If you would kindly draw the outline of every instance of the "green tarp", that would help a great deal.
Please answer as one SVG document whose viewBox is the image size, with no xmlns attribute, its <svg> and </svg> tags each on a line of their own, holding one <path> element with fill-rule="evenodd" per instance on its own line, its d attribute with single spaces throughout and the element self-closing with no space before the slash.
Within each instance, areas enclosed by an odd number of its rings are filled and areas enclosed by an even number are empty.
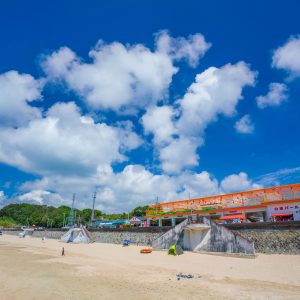
<svg viewBox="0 0 300 300">
<path fill-rule="evenodd" d="M 171 246 L 168 251 L 168 255 L 172 255 L 174 256 L 183 254 L 183 252 L 182 248 L 178 245 L 175 244 Z"/>
</svg>

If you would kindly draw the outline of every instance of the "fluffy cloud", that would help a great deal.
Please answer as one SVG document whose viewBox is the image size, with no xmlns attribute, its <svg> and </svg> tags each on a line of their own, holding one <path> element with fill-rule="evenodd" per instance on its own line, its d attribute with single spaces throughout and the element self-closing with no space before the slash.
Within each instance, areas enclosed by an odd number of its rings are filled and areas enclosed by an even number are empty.
<svg viewBox="0 0 300 300">
<path fill-rule="evenodd" d="M 138 146 L 140 142 L 138 136 L 132 132 L 130 127 L 115 127 L 109 126 L 103 123 L 95 123 L 92 118 L 81 115 L 78 107 L 73 103 L 58 103 L 51 107 L 44 118 L 32 120 L 27 126 L 15 129 L 11 128 L 6 128 L 0 132 L 0 161 L 19 168 L 25 171 L 31 172 L 42 175 L 57 174 L 87 174 L 94 173 L 99 164 L 109 164 L 113 162 L 124 161 L 126 158 L 122 152 L 130 150 Z"/>
<path fill-rule="evenodd" d="M 76 207 L 90 207 L 92 203 L 92 191 L 97 190 L 97 199 L 96 204 L 97 208 L 106 211 L 111 211 L 119 212 L 126 211 L 140 205 L 146 205 L 155 202 L 157 196 L 159 202 L 173 201 L 180 199 L 186 199 L 190 196 L 192 197 L 210 195 L 219 193 L 219 188 L 218 181 L 207 172 L 203 172 L 194 174 L 185 172 L 177 176 L 171 176 L 163 174 L 153 174 L 143 166 L 139 165 L 127 165 L 122 171 L 115 173 L 109 165 L 103 165 L 98 167 L 97 172 L 90 176 L 60 176 L 56 175 L 23 184 L 21 188 L 24 194 L 20 197 L 25 201 L 34 199 L 43 203 L 53 203 L 53 199 L 59 195 L 63 199 L 63 203 L 71 205 L 72 198 L 72 194 L 76 192 Z M 49 190 L 56 192 L 48 194 Z M 61 205 L 61 200 L 59 200 L 57 205 Z"/>
<path fill-rule="evenodd" d="M 169 106 L 159 108 L 146 113 L 142 120 L 146 133 L 150 131 L 154 134 L 154 141 L 160 140 L 169 141 L 169 144 L 165 145 L 158 144 L 159 156 L 161 160 L 161 165 L 163 170 L 169 173 L 176 173 L 187 167 L 192 167 L 198 164 L 197 148 L 204 144 L 204 131 L 209 123 L 213 122 L 221 115 L 228 117 L 235 115 L 237 103 L 242 99 L 242 91 L 245 86 L 253 86 L 254 84 L 256 73 L 250 70 L 249 66 L 245 62 L 240 62 L 236 64 L 228 64 L 220 68 L 212 67 L 197 75 L 195 81 L 189 88 L 183 98 L 177 101 L 178 110 L 175 114 Z M 164 116 L 158 121 L 154 121 L 158 116 L 158 112 L 164 112 Z M 161 133 L 164 129 L 161 128 L 165 128 L 167 135 L 162 137 Z M 174 114 L 180 116 L 175 120 L 171 119 Z M 177 138 L 170 134 L 176 133 Z M 164 121 L 166 126 L 162 125 Z"/>
<path fill-rule="evenodd" d="M 35 200 L 45 204 L 52 204 L 57 201 L 56 207 L 63 204 L 71 205 L 72 201 L 72 194 L 76 192 L 76 197 L 75 206 L 79 208 L 91 207 L 92 201 L 93 191 L 97 190 L 96 208 L 108 212 L 121 212 L 130 210 L 137 206 L 155 203 L 157 197 L 159 202 L 165 202 L 205 196 L 216 195 L 226 192 L 241 191 L 262 187 L 254 183 L 249 179 L 246 173 L 235 174 L 227 176 L 221 183 L 209 173 L 205 171 L 198 173 L 184 172 L 175 176 L 163 174 L 154 174 L 140 165 L 127 165 L 122 171 L 115 173 L 109 165 L 103 165 L 98 167 L 97 173 L 90 176 L 60 176 L 56 175 L 23 184 L 21 188 L 23 191 L 24 195 L 20 196 L 24 201 Z M 48 190 L 55 191 L 49 194 Z"/>
<path fill-rule="evenodd" d="M 29 103 L 35 100 L 41 99 L 41 94 L 40 94 L 43 84 L 43 80 L 35 80 L 31 75 L 27 74 L 21 74 L 16 71 L 10 71 L 0 75 L 0 125 L 11 126 L 17 127 L 26 124 L 31 120 L 40 117 L 41 113 L 39 109 L 32 106 Z"/>
<path fill-rule="evenodd" d="M 240 174 L 233 174 L 226 177 L 222 180 L 220 186 L 223 192 L 227 193 L 236 192 L 254 189 L 258 189 L 262 187 L 261 185 L 254 183 L 249 179 L 247 174 L 243 172 L 238 173 Z"/>
<path fill-rule="evenodd" d="M 5 196 L 4 191 L 0 191 L 0 208 L 4 205 L 6 197 Z"/>
<path fill-rule="evenodd" d="M 52 193 L 48 191 L 40 190 L 31 190 L 33 191 L 20 195 L 18 198 L 19 201 L 28 203 L 44 205 L 45 204 L 50 205 L 59 206 L 63 204 L 63 200 L 61 196 L 55 193 Z"/>
<path fill-rule="evenodd" d="M 256 99 L 258 107 L 262 109 L 267 107 L 274 106 L 280 106 L 282 102 L 283 102 L 288 99 L 288 89 L 286 85 L 282 83 L 271 83 L 269 86 L 269 90 L 266 96 L 258 96 Z"/>
<path fill-rule="evenodd" d="M 296 37 L 291 37 L 284 45 L 275 50 L 272 59 L 272 65 L 274 68 L 287 70 L 286 71 L 293 77 L 298 76 L 300 75 L 300 36 L 294 36 Z"/>
<path fill-rule="evenodd" d="M 187 138 L 183 136 L 177 139 L 174 139 L 171 143 L 164 147 L 160 149 L 159 157 L 161 162 L 161 166 L 164 171 L 168 173 L 179 173 L 183 168 L 197 166 L 199 157 L 196 152 L 199 142 L 195 141 L 191 138 Z"/>
<path fill-rule="evenodd" d="M 187 39 L 182 38 L 174 39 L 170 37 L 166 32 L 157 36 L 157 42 L 158 48 L 154 51 L 140 44 L 130 45 L 126 45 L 116 42 L 110 44 L 106 44 L 100 40 L 94 49 L 89 52 L 89 56 L 93 61 L 90 63 L 85 63 L 70 49 L 66 47 L 60 49 L 44 59 L 42 66 L 49 79 L 56 80 L 61 80 L 66 83 L 69 88 L 77 92 L 93 109 L 111 109 L 128 113 L 133 113 L 135 108 L 144 108 L 148 105 L 152 104 L 166 97 L 173 75 L 179 70 L 173 65 L 173 61 L 185 58 L 192 64 L 196 65 L 200 57 L 204 54 L 208 47 L 202 35 L 197 35 L 191 36 Z"/>
<path fill-rule="evenodd" d="M 177 125 L 180 132 L 188 136 L 197 136 L 203 133 L 204 130 L 210 122 L 215 121 L 218 115 L 223 115 L 229 117 L 235 113 L 237 104 L 242 98 L 242 91 L 245 86 L 253 86 L 256 74 L 255 72 L 251 71 L 248 65 L 242 61 L 236 64 L 228 64 L 220 68 L 211 67 L 202 73 L 197 75 L 194 83 L 189 88 L 187 92 L 179 102 L 182 111 L 182 115 Z"/>
<path fill-rule="evenodd" d="M 146 133 L 150 133 L 154 135 L 154 143 L 158 145 L 162 145 L 172 141 L 172 137 L 176 132 L 173 121 L 175 114 L 174 109 L 170 106 L 166 106 L 156 107 L 158 106 L 149 108 L 142 118 L 142 122 L 144 129 Z"/>
<path fill-rule="evenodd" d="M 156 175 L 147 170 L 142 165 L 127 165 L 122 171 L 115 173 L 110 165 L 102 165 L 98 167 L 97 172 L 88 176 L 77 176 L 73 175 L 67 176 L 63 176 L 53 175 L 43 179 L 25 183 L 21 187 L 24 192 L 34 189 L 53 190 L 61 196 L 66 204 L 71 205 L 72 194 L 76 192 L 76 207 L 91 207 L 92 203 L 92 192 L 97 190 L 97 196 L 96 207 L 107 212 L 118 212 L 127 211 L 139 205 L 144 205 L 155 202 L 156 197 L 159 197 L 159 201 L 166 201 L 172 199 L 176 196 L 177 185 L 174 179 L 166 175 Z"/>
<path fill-rule="evenodd" d="M 235 114 L 237 105 L 241 99 L 244 87 L 254 85 L 255 74 L 245 62 L 229 64 L 219 68 L 212 67 L 199 74 L 183 96 L 177 103 L 161 106 L 168 95 L 168 90 L 174 74 L 179 70 L 175 63 L 183 59 L 194 68 L 210 46 L 200 34 L 191 35 L 187 38 L 174 38 L 164 31 L 156 35 L 156 47 L 152 50 L 141 44 L 126 45 L 116 42 L 109 44 L 100 41 L 89 53 L 90 61 L 86 62 L 66 46 L 43 58 L 42 65 L 49 84 L 63 83 L 69 89 L 76 92 L 89 106 L 85 107 L 95 110 L 113 110 L 119 113 L 134 113 L 139 109 L 146 111 L 141 120 L 145 134 L 153 134 L 153 143 L 162 168 L 165 173 L 157 174 L 140 165 L 135 165 L 130 162 L 123 168 L 116 164 L 125 162 L 129 151 L 137 148 L 142 142 L 135 132 L 135 127 L 132 122 L 113 113 L 98 115 L 94 118 L 83 114 L 75 103 L 57 103 L 45 111 L 34 107 L 31 102 L 41 98 L 42 80 L 36 80 L 31 76 L 13 71 L 0 75 L 0 123 L 5 124 L 0 132 L 0 162 L 40 176 L 38 180 L 23 183 L 13 200 L 59 206 L 63 204 L 71 205 L 72 194 L 76 192 L 76 206 L 81 208 L 91 206 L 93 190 L 98 192 L 97 208 L 107 211 L 126 211 L 138 205 L 144 205 L 155 202 L 156 196 L 160 202 L 216 194 L 226 189 L 239 188 L 250 188 L 255 186 L 245 173 L 234 174 L 224 179 L 221 183 L 206 171 L 195 173 L 185 170 L 197 166 L 200 160 L 196 150 L 204 144 L 204 133 L 208 125 L 222 116 L 231 117 Z M 96 121 L 96 117 L 108 117 L 114 115 L 110 120 L 111 125 Z M 7 202 L 7 198 L 0 191 L 0 203 Z"/>
<path fill-rule="evenodd" d="M 178 193 L 178 199 L 186 199 L 195 197 L 208 196 L 220 194 L 220 190 L 218 180 L 214 178 L 211 174 L 205 171 L 198 173 L 191 173 L 185 172 L 179 175 L 176 180 L 178 183 L 181 192 Z"/>
<path fill-rule="evenodd" d="M 198 34 L 190 35 L 187 39 L 182 37 L 174 38 L 169 35 L 167 31 L 162 31 L 157 34 L 157 47 L 158 51 L 166 54 L 174 60 L 179 60 L 186 59 L 188 63 L 191 67 L 196 67 L 199 62 L 199 60 L 211 46 L 211 44 L 206 42 L 205 38 L 202 34 Z"/>
<path fill-rule="evenodd" d="M 244 115 L 242 118 L 235 123 L 235 128 L 238 133 L 248 134 L 253 133 L 254 129 L 254 126 L 249 115 Z"/>
</svg>

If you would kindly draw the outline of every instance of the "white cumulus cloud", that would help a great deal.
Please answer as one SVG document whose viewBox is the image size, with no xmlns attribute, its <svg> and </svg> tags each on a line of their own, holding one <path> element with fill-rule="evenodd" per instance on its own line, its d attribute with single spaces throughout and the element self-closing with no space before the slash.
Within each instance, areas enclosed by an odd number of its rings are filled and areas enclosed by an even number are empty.
<svg viewBox="0 0 300 300">
<path fill-rule="evenodd" d="M 282 103 L 288 99 L 288 89 L 286 85 L 282 83 L 271 83 L 269 86 L 269 90 L 267 94 L 263 96 L 258 96 L 256 99 L 258 107 L 262 109 L 268 107 L 276 106 L 280 106 Z"/>
<path fill-rule="evenodd" d="M 7 126 L 15 126 L 13 127 L 21 126 L 28 123 L 31 119 L 39 118 L 41 115 L 40 109 L 32 106 L 29 103 L 35 100 L 41 99 L 41 90 L 43 85 L 43 81 L 34 79 L 31 75 L 27 74 L 21 74 L 16 71 L 10 71 L 0 75 L 0 125 Z"/>
<path fill-rule="evenodd" d="M 291 76 L 291 77 L 295 77 L 300 75 L 300 36 L 298 35 L 299 36 L 294 36 L 289 39 L 284 45 L 275 50 L 272 59 L 272 65 L 273 67 L 278 69 L 282 69 L 288 72 Z"/>
<path fill-rule="evenodd" d="M 24 201 L 31 199 L 31 201 L 35 200 L 45 204 L 53 204 L 57 198 L 57 206 L 64 204 L 71 205 L 73 192 L 76 196 L 75 207 L 82 208 L 91 207 L 92 201 L 93 191 L 97 190 L 96 208 L 107 212 L 125 212 L 130 210 L 137 206 L 155 203 L 157 197 L 159 202 L 163 202 L 215 195 L 227 192 L 242 191 L 261 187 L 250 180 L 245 172 L 229 175 L 220 182 L 211 174 L 205 171 L 197 173 L 185 172 L 172 176 L 165 174 L 154 174 L 141 165 L 127 165 L 123 170 L 116 172 L 108 165 L 103 165 L 98 167 L 97 172 L 89 176 L 74 176 L 76 175 L 64 176 L 52 175 L 43 179 L 25 183 L 21 187 L 25 196 L 21 196 Z M 46 193 L 51 190 L 50 194 Z"/>
<path fill-rule="evenodd" d="M 222 180 L 220 184 L 221 190 L 225 193 L 227 193 L 236 192 L 262 188 L 262 186 L 258 184 L 254 183 L 249 179 L 247 174 L 243 172 L 238 173 L 240 174 L 232 174 L 226 177 Z"/>
<path fill-rule="evenodd" d="M 165 53 L 173 59 L 178 60 L 186 59 L 191 67 L 196 67 L 199 62 L 199 60 L 211 46 L 211 44 L 207 42 L 202 34 L 198 34 L 190 35 L 186 38 L 181 37 L 175 38 L 170 36 L 167 31 L 162 31 L 157 34 L 157 38 L 156 42 L 158 51 Z"/>
<path fill-rule="evenodd" d="M 240 62 L 219 67 L 211 67 L 196 76 L 195 80 L 180 99 L 173 103 L 167 101 L 169 88 L 173 77 L 179 70 L 179 61 L 186 61 L 190 67 L 196 67 L 210 45 L 200 33 L 186 37 L 171 37 L 165 30 L 156 35 L 154 50 L 140 44 L 105 43 L 101 40 L 89 53 L 89 60 L 84 60 L 68 47 L 63 47 L 49 55 L 45 56 L 41 63 L 48 84 L 62 84 L 74 92 L 89 105 L 82 107 L 93 114 L 84 114 L 74 102 L 63 103 L 57 102 L 48 109 L 34 107 L 33 101 L 40 100 L 44 80 L 37 80 L 30 75 L 11 71 L 0 75 L 0 162 L 39 176 L 39 179 L 23 183 L 16 194 L 11 198 L 19 202 L 28 202 L 58 206 L 64 204 L 71 205 L 72 194 L 76 192 L 76 207 L 82 208 L 91 206 L 93 191 L 97 191 L 97 208 L 110 212 L 128 211 L 136 206 L 155 202 L 156 196 L 160 202 L 211 195 L 226 191 L 249 189 L 256 187 L 246 173 L 232 174 L 220 182 L 211 174 L 205 171 L 195 173 L 188 170 L 199 165 L 198 148 L 204 144 L 206 128 L 220 117 L 231 117 L 235 115 L 238 103 L 243 97 L 243 88 L 254 85 L 256 75 L 245 62 Z M 159 173 L 129 160 L 128 153 L 139 147 L 143 142 L 136 132 L 140 130 L 135 118 L 125 118 L 124 114 L 133 114 L 139 110 L 145 112 L 140 120 L 145 134 L 153 136 L 154 153 L 159 160 L 163 172 Z M 0 190 L 0 204 L 9 201 Z M 106 114 L 106 110 L 114 110 Z"/>
<path fill-rule="evenodd" d="M 254 129 L 254 124 L 253 124 L 251 119 L 249 115 L 245 115 L 235 123 L 235 128 L 238 133 L 248 134 L 253 133 Z"/>
<path fill-rule="evenodd" d="M 157 145 L 161 162 L 162 169 L 169 173 L 178 173 L 183 169 L 189 167 L 197 166 L 199 157 L 196 149 L 204 144 L 204 131 L 210 123 L 217 120 L 218 116 L 232 117 L 235 113 L 237 104 L 242 98 L 242 92 L 244 87 L 254 85 L 256 75 L 245 62 L 239 62 L 236 64 L 228 64 L 220 68 L 212 67 L 197 75 L 194 83 L 192 83 L 183 97 L 176 102 L 178 108 L 171 109 L 170 106 L 160 107 L 159 111 L 164 112 L 164 116 L 157 121 L 158 115 L 150 111 L 142 118 L 145 132 L 150 132 L 154 134 L 154 140 Z M 167 137 L 163 136 L 164 141 L 169 143 L 167 144 L 156 143 L 161 139 L 161 131 L 168 133 Z M 171 117 L 177 115 L 177 120 Z M 171 136 L 172 133 L 178 136 Z"/>
<path fill-rule="evenodd" d="M 94 48 L 89 53 L 92 63 L 86 63 L 75 54 L 71 49 L 64 47 L 48 56 L 46 56 L 42 63 L 43 69 L 50 80 L 60 80 L 67 84 L 68 87 L 76 92 L 94 109 L 110 109 L 127 113 L 132 113 L 138 108 L 146 108 L 148 105 L 153 104 L 167 96 L 172 77 L 179 69 L 172 64 L 174 60 L 185 58 L 192 64 L 196 65 L 199 59 L 205 52 L 208 48 L 202 35 L 198 35 L 190 36 L 188 39 L 182 38 L 175 39 L 164 33 L 157 36 L 157 41 L 158 48 L 153 51 L 141 44 L 129 45 L 124 45 L 118 42 L 107 44 L 100 40 Z M 168 42 L 164 41 L 168 38 Z"/>
<path fill-rule="evenodd" d="M 236 106 L 242 98 L 242 91 L 245 86 L 253 86 L 254 84 L 256 73 L 250 70 L 249 66 L 245 62 L 240 62 L 236 64 L 228 64 L 220 68 L 211 67 L 202 73 L 197 75 L 194 83 L 189 88 L 187 92 L 179 102 L 182 110 L 182 115 L 178 122 L 178 128 L 181 133 L 190 136 L 201 134 L 210 122 L 215 121 L 218 115 L 223 115 L 229 117 L 233 115 L 236 111 Z"/>
<path fill-rule="evenodd" d="M 5 203 L 6 197 L 4 193 L 4 191 L 0 191 L 0 209 Z"/>
<path fill-rule="evenodd" d="M 39 204 L 43 205 L 43 204 L 59 206 L 63 204 L 63 200 L 60 195 L 43 190 L 33 190 L 31 191 L 23 194 L 18 197 L 19 202 L 23 202 L 35 204 Z"/>
<path fill-rule="evenodd" d="M 152 133 L 154 136 L 154 143 L 160 145 L 167 143 L 172 141 L 172 136 L 176 133 L 176 129 L 175 129 L 173 120 L 175 116 L 175 112 L 172 106 L 165 106 L 156 107 L 158 106 L 148 108 L 147 112 L 142 116 L 142 122 L 144 129 L 146 133 Z"/>
<path fill-rule="evenodd" d="M 159 157 L 161 162 L 161 166 L 164 171 L 168 173 L 178 173 L 184 168 L 197 166 L 199 158 L 196 151 L 200 141 L 195 141 L 191 138 L 187 138 L 183 136 L 177 139 L 174 139 L 171 143 L 164 147 L 160 149 Z"/>
<path fill-rule="evenodd" d="M 117 127 L 109 126 L 104 123 L 95 123 L 92 118 L 81 115 L 79 109 L 73 102 L 69 103 L 58 103 L 51 107 L 44 118 L 32 120 L 27 126 L 15 129 L 10 127 L 0 131 L 0 161 L 25 171 L 43 175 L 56 173 L 59 174 L 87 174 L 95 172 L 98 164 L 108 164 L 119 161 L 125 161 L 124 152 L 137 147 L 140 143 L 138 136 L 127 126 Z"/>
</svg>

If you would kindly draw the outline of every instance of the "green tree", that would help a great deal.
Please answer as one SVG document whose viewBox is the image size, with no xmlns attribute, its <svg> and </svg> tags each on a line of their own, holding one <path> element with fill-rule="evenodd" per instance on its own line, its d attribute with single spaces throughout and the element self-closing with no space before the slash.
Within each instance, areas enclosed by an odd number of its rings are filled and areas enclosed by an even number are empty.
<svg viewBox="0 0 300 300">
<path fill-rule="evenodd" d="M 135 208 L 130 212 L 131 217 L 132 216 L 138 216 L 142 217 L 146 215 L 146 211 L 148 208 L 148 206 L 139 206 Z"/>
<path fill-rule="evenodd" d="M 8 228 L 15 227 L 19 225 L 15 220 L 10 217 L 0 217 L 0 229 L 1 227 Z"/>
</svg>

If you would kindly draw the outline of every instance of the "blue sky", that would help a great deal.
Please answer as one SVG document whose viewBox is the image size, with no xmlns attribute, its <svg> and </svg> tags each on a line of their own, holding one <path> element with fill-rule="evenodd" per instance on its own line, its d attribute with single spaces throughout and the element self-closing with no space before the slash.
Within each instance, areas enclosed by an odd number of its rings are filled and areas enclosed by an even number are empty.
<svg viewBox="0 0 300 300">
<path fill-rule="evenodd" d="M 72 193 L 76 193 L 78 207 L 90 206 L 93 191 L 98 191 L 98 208 L 108 211 L 126 211 L 136 206 L 154 202 L 156 197 L 164 201 L 249 189 L 266 186 L 299 182 L 300 174 L 300 118 L 300 29 L 298 12 L 300 7 L 299 1 L 211 1 L 207 3 L 196 1 L 115 1 L 53 1 L 46 3 L 11 1 L 1 5 L 0 14 L 1 49 L 0 54 L 0 206 L 13 202 L 29 202 L 55 205 L 70 204 Z"/>
</svg>

